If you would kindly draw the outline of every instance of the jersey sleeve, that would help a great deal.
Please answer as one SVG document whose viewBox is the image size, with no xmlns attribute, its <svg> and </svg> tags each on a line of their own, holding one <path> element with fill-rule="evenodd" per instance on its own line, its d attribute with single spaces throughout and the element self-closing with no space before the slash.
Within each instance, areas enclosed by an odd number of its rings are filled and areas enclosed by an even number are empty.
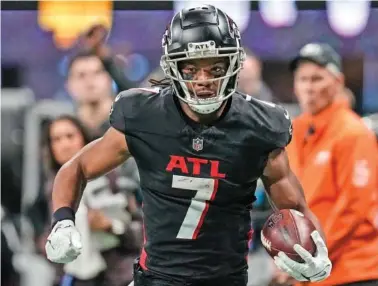
<svg viewBox="0 0 378 286">
<path fill-rule="evenodd" d="M 253 113 L 254 119 L 259 125 L 260 136 L 264 139 L 265 144 L 272 150 L 280 148 L 284 148 L 290 143 L 292 136 L 293 128 L 291 119 L 289 114 L 287 110 L 283 107 L 279 105 L 269 102 L 255 99 L 253 101 Z"/>
<path fill-rule="evenodd" d="M 134 131 L 140 127 L 138 122 L 143 122 L 144 118 L 149 111 L 149 106 L 147 103 L 152 97 L 159 94 L 160 90 L 159 88 L 134 88 L 122 92 L 118 94 L 113 103 L 110 113 L 109 120 L 112 127 L 118 130 L 126 135 L 131 135 Z"/>
<path fill-rule="evenodd" d="M 141 106 L 143 105 L 146 100 L 146 95 L 149 95 L 151 92 L 141 89 L 134 88 L 122 92 L 118 94 L 114 101 L 111 109 L 110 114 L 109 120 L 112 127 L 127 135 L 133 128 L 133 122 L 139 118 Z"/>
<path fill-rule="evenodd" d="M 279 105 L 276 105 L 276 109 L 275 112 L 276 114 L 275 118 L 277 129 L 275 133 L 276 133 L 276 144 L 277 148 L 283 148 L 287 146 L 291 141 L 292 138 L 293 128 L 292 122 L 288 111 L 283 107 Z"/>
<path fill-rule="evenodd" d="M 124 115 L 124 108 L 127 103 L 125 99 L 128 96 L 124 90 L 123 92 L 119 93 L 115 99 L 112 105 L 110 112 L 110 116 L 109 120 L 112 127 L 123 133 L 126 133 L 126 128 L 125 123 L 126 119 Z"/>
</svg>

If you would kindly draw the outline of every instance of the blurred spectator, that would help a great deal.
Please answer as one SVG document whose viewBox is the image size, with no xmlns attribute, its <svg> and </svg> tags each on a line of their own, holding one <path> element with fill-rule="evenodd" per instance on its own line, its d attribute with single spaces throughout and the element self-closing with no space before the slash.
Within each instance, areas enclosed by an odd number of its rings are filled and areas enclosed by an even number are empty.
<svg viewBox="0 0 378 286">
<path fill-rule="evenodd" d="M 302 183 L 308 204 L 319 219 L 325 232 L 330 258 L 333 264 L 331 276 L 316 285 L 378 285 L 378 227 L 377 223 L 378 213 L 377 179 L 378 167 L 377 156 L 378 152 L 374 135 L 363 123 L 360 117 L 351 110 L 344 100 L 338 100 L 340 93 L 345 90 L 340 57 L 329 45 L 313 43 L 303 47 L 298 56 L 291 64 L 291 68 L 294 72 L 294 90 L 304 113 L 293 121 L 293 138 L 288 148 L 288 153 L 292 169 Z"/>
<path fill-rule="evenodd" d="M 60 285 L 84 285 L 88 286 L 97 285 L 107 285 L 111 286 L 126 285 L 132 280 L 132 273 L 133 261 L 139 252 L 142 241 L 140 215 L 133 193 L 126 189 L 128 179 L 121 176 L 118 169 L 89 182 L 85 188 L 81 202 L 76 215 L 76 224 L 82 236 L 85 247 L 78 259 L 64 266 L 65 276 L 57 264 L 57 276 L 56 283 L 63 283 Z M 52 186 L 54 177 L 59 168 L 89 142 L 89 137 L 84 128 L 78 120 L 70 116 L 61 116 L 51 122 L 46 131 L 45 137 L 46 147 L 46 159 L 50 175 L 46 187 L 46 197 L 49 205 L 51 197 Z M 38 240 L 39 250 L 44 253 L 44 247 L 50 228 L 49 222 L 45 228 L 45 233 Z"/>
<path fill-rule="evenodd" d="M 112 82 L 111 78 L 104 68 L 99 58 L 91 52 L 81 51 L 71 58 L 69 65 L 67 79 L 67 88 L 70 94 L 73 98 L 77 107 L 77 115 L 81 122 L 90 130 L 92 135 L 97 137 L 104 132 L 102 131 L 108 128 L 107 124 L 109 113 L 113 100 Z"/>
<path fill-rule="evenodd" d="M 68 66 L 68 71 L 66 85 L 68 92 L 72 97 L 77 107 L 77 114 L 81 122 L 89 129 L 93 136 L 99 137 L 109 128 L 108 118 L 111 106 L 114 99 L 115 92 L 113 88 L 113 79 L 119 90 L 124 90 L 133 87 L 132 83 L 128 81 L 124 74 L 121 63 L 117 62 L 110 47 L 105 43 L 108 31 L 102 25 L 95 25 L 88 31 L 83 36 L 80 40 L 79 51 L 70 58 Z"/>
<path fill-rule="evenodd" d="M 246 53 L 246 58 L 243 64 L 243 68 L 240 73 L 238 86 L 238 90 L 243 93 L 247 94 L 253 97 L 261 100 L 270 101 L 276 101 L 269 87 L 265 83 L 262 78 L 262 65 L 260 61 L 256 55 L 247 49 L 245 49 Z"/>
</svg>

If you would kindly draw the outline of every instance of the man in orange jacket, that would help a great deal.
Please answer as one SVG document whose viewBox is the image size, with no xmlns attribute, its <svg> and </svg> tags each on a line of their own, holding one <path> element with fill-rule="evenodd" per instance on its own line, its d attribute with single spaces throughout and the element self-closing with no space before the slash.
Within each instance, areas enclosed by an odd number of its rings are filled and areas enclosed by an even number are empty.
<svg viewBox="0 0 378 286">
<path fill-rule="evenodd" d="M 349 107 L 346 100 L 342 100 L 337 96 L 344 87 L 344 81 L 340 57 L 329 45 L 313 43 L 303 46 L 298 55 L 291 64 L 291 69 L 294 73 L 294 90 L 304 113 L 293 121 L 293 138 L 287 149 L 291 167 L 303 186 L 309 207 L 318 217 L 325 231 L 330 258 L 333 264 L 331 275 L 328 279 L 316 284 L 320 286 L 349 285 L 378 285 L 378 165 L 377 158 L 378 150 L 374 135 L 366 126 L 360 117 L 353 112 Z"/>
</svg>

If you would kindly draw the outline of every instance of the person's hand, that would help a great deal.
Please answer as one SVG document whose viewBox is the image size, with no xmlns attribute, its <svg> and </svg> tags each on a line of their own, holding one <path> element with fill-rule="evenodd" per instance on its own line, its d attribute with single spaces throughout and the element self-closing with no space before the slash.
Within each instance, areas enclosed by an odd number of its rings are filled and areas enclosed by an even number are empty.
<svg viewBox="0 0 378 286">
<path fill-rule="evenodd" d="M 80 234 L 76 228 L 72 220 L 63 220 L 56 223 L 50 234 L 47 239 L 46 246 L 45 244 L 46 255 L 49 260 L 56 263 L 68 263 L 73 261 L 80 255 L 82 247 L 81 238 Z"/>
<path fill-rule="evenodd" d="M 88 218 L 89 224 L 91 229 L 95 231 L 107 231 L 111 230 L 112 226 L 112 222 L 102 211 L 93 209 L 88 209 Z"/>
<path fill-rule="evenodd" d="M 314 231 L 311 235 L 314 241 L 317 248 L 317 252 L 315 256 L 313 256 L 301 246 L 297 243 L 294 247 L 294 250 L 301 256 L 305 263 L 299 263 L 291 259 L 283 252 L 279 252 L 277 256 L 274 259 L 276 266 L 281 270 L 285 272 L 298 281 L 310 281 L 312 282 L 321 281 L 325 279 L 331 274 L 332 264 L 328 257 L 328 251 L 324 241 L 318 232 L 319 231 Z"/>
<path fill-rule="evenodd" d="M 106 43 L 109 33 L 109 31 L 105 26 L 101 25 L 94 25 L 86 32 L 84 34 L 81 40 L 81 45 L 83 49 L 90 50 L 94 52 L 95 54 L 101 58 L 111 56 L 111 50 L 109 46 Z"/>
</svg>

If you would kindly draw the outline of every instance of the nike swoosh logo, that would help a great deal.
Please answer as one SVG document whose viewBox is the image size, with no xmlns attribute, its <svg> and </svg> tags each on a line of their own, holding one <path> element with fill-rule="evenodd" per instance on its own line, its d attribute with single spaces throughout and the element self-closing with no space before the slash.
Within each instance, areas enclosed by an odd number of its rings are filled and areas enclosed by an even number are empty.
<svg viewBox="0 0 378 286">
<path fill-rule="evenodd" d="M 327 275 L 327 272 L 323 270 L 323 271 L 320 272 L 311 276 L 312 277 L 308 277 L 302 274 L 302 276 L 308 280 L 308 281 L 312 281 L 310 280 L 316 277 L 323 277 Z"/>
<path fill-rule="evenodd" d="M 285 118 L 289 120 L 290 118 L 290 116 L 287 110 L 284 110 L 284 114 Z"/>
</svg>

